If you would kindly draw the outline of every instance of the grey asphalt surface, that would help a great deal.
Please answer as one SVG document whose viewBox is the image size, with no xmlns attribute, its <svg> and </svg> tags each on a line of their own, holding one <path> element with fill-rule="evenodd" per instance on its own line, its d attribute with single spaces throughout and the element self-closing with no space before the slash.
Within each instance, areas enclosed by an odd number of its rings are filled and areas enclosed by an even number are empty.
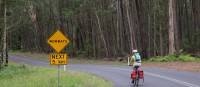
<svg viewBox="0 0 200 87">
<path fill-rule="evenodd" d="M 152 68 L 144 67 L 145 80 L 144 84 L 140 83 L 140 86 L 138 87 L 200 87 L 200 73 L 183 72 L 179 71 L 166 69 Z M 68 66 L 67 64 L 67 69 L 74 70 L 82 72 L 86 72 L 94 74 L 102 77 L 105 78 L 105 79 L 113 82 L 114 87 L 133 87 L 133 86 L 130 81 L 131 81 L 130 76 L 131 71 L 131 67 L 125 66 L 121 66 L 103 65 L 95 65 L 73 64 L 69 64 Z M 10 56 L 10 60 L 16 62 L 24 64 L 28 64 L 36 66 L 40 66 L 49 67 L 49 63 L 47 62 L 43 62 L 35 60 L 32 60 L 29 58 L 18 56 Z"/>
</svg>

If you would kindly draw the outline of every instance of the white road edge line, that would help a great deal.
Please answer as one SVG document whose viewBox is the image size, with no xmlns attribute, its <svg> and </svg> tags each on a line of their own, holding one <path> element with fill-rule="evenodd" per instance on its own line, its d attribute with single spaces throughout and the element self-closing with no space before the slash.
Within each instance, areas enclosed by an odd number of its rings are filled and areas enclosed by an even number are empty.
<svg viewBox="0 0 200 87">
<path fill-rule="evenodd" d="M 160 74 L 155 74 L 147 72 L 145 72 L 145 74 L 151 76 L 163 79 L 174 82 L 175 83 L 176 83 L 189 87 L 200 87 L 200 86 L 193 84 L 183 81 L 172 78 L 166 76 L 158 75 Z M 131 70 L 119 68 L 111 68 L 114 69 L 125 71 L 129 71 Z"/>
<path fill-rule="evenodd" d="M 193 84 L 183 81 L 178 80 L 173 78 L 168 77 L 159 75 L 160 74 L 155 74 L 147 72 L 145 72 L 145 74 L 156 77 L 160 78 L 171 81 L 177 83 L 178 83 L 185 86 L 190 87 L 200 87 L 197 85 Z"/>
</svg>

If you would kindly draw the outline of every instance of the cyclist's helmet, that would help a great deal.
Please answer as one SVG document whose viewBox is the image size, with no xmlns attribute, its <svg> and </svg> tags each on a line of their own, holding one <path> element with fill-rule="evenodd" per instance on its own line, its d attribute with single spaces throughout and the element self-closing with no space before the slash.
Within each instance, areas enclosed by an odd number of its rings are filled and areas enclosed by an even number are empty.
<svg viewBox="0 0 200 87">
<path fill-rule="evenodd" d="M 136 48 L 135 50 L 132 50 L 133 53 L 137 53 L 138 52 Z"/>
</svg>

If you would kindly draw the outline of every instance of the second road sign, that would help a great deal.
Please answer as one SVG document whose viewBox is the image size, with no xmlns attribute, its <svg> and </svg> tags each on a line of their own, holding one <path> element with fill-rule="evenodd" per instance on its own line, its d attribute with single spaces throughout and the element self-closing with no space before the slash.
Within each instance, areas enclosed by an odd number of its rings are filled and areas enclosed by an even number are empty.
<svg viewBox="0 0 200 87">
<path fill-rule="evenodd" d="M 49 54 L 50 62 L 51 65 L 64 65 L 68 64 L 68 55 L 66 54 Z"/>
</svg>

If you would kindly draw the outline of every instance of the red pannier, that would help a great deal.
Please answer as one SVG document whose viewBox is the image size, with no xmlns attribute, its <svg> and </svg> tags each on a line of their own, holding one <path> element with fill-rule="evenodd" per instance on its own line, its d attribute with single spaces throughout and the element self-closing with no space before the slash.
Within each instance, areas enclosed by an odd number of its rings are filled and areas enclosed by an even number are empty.
<svg viewBox="0 0 200 87">
<path fill-rule="evenodd" d="M 138 68 L 139 76 L 140 79 L 143 79 L 144 77 L 144 73 L 142 69 L 140 68 Z"/>
<path fill-rule="evenodd" d="M 138 68 L 138 70 L 139 78 L 142 79 L 144 78 L 144 73 L 142 69 L 140 68 Z M 134 79 L 136 79 L 136 70 L 133 70 L 131 74 L 131 78 Z"/>
<path fill-rule="evenodd" d="M 136 71 L 134 69 L 131 74 L 131 78 L 134 79 L 136 79 Z"/>
</svg>

